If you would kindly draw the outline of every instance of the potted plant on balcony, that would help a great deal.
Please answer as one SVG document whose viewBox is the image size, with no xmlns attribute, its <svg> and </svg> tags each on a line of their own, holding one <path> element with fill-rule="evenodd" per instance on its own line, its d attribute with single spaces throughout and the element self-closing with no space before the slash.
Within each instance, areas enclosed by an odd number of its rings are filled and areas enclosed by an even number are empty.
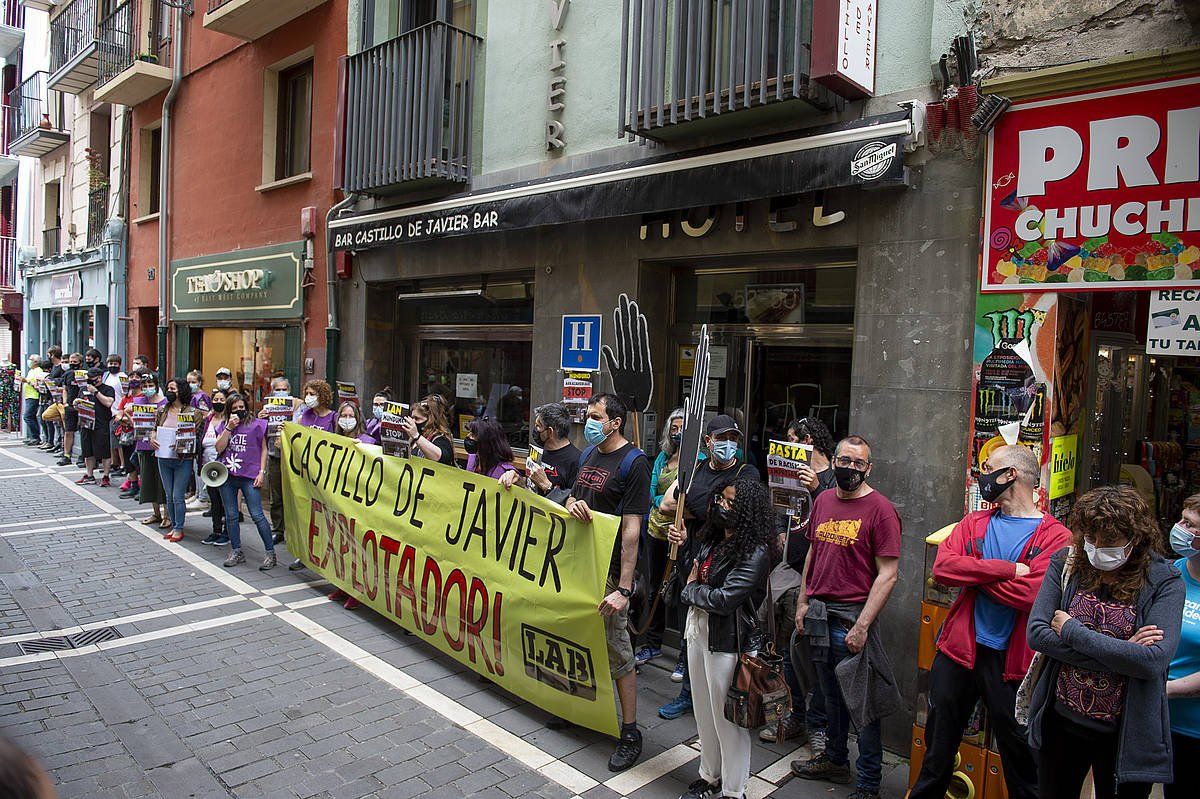
<svg viewBox="0 0 1200 799">
<path fill-rule="evenodd" d="M 89 147 L 85 151 L 85 156 L 88 166 L 88 178 L 89 192 L 95 192 L 108 189 L 109 181 L 107 172 L 103 167 L 103 157 L 101 152 Z"/>
<path fill-rule="evenodd" d="M 156 54 L 148 53 L 138 53 L 137 60 L 153 64 L 158 64 L 158 58 Z"/>
</svg>

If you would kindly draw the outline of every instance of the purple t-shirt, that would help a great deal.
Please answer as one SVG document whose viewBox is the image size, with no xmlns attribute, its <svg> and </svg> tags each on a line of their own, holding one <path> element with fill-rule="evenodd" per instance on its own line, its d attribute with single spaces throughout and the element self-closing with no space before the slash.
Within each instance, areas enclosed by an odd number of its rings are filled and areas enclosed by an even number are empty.
<svg viewBox="0 0 1200 799">
<path fill-rule="evenodd" d="M 265 444 L 267 425 L 266 420 L 254 418 L 242 422 L 236 430 L 231 433 L 228 445 L 218 458 L 226 465 L 231 476 L 253 479 L 259 475 L 263 448 Z M 221 423 L 216 430 L 218 438 L 225 429 L 225 424 Z"/>
<path fill-rule="evenodd" d="M 144 452 L 153 452 L 156 447 L 147 440 L 140 440 L 136 442 L 135 451 Z M 160 409 L 167 404 L 166 398 L 160 395 L 154 403 Z M 138 404 L 148 404 L 148 399 L 143 396 L 137 396 L 134 401 Z"/>
<path fill-rule="evenodd" d="M 337 413 L 330 411 L 326 416 L 322 417 L 317 416 L 314 410 L 305 406 L 301 411 L 298 421 L 300 425 L 313 428 L 321 429 L 331 433 L 335 432 Z"/>
<path fill-rule="evenodd" d="M 359 435 L 356 440 L 360 443 L 375 445 L 379 443 L 377 438 L 365 432 Z"/>
<path fill-rule="evenodd" d="M 504 462 L 493 467 L 486 475 L 494 479 L 498 479 L 508 471 L 515 471 L 515 468 L 511 462 Z M 467 467 L 467 471 L 477 473 L 476 463 L 477 463 L 475 454 L 468 455 Z"/>
<path fill-rule="evenodd" d="M 207 412 L 212 410 L 211 398 L 206 392 L 201 389 L 193 393 L 190 400 L 190 407 L 198 409 Z"/>
</svg>

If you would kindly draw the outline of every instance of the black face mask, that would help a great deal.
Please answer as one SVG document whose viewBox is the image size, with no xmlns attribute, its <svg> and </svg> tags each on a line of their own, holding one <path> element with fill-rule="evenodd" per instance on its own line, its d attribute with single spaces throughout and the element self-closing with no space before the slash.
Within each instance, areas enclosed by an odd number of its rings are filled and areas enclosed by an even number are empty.
<svg viewBox="0 0 1200 799">
<path fill-rule="evenodd" d="M 477 440 L 473 438 L 465 438 L 463 444 L 464 451 L 469 454 L 473 454 L 477 452 L 478 446 Z"/>
<path fill-rule="evenodd" d="M 174 403 L 178 397 L 177 392 L 168 390 L 164 395 L 168 402 L 169 403 Z"/>
<path fill-rule="evenodd" d="M 225 402 L 215 402 L 212 405 L 214 411 L 221 412 L 225 409 Z"/>
<path fill-rule="evenodd" d="M 846 492 L 852 492 L 858 489 L 865 480 L 865 473 L 857 470 L 851 467 L 840 467 L 834 466 L 835 477 L 838 488 Z"/>
<path fill-rule="evenodd" d="M 422 421 L 420 422 L 414 422 L 419 436 L 421 433 L 422 435 L 427 423 L 428 422 Z"/>
<path fill-rule="evenodd" d="M 729 529 L 733 527 L 734 523 L 734 518 L 732 510 L 726 508 L 721 504 L 714 502 L 709 512 L 709 519 L 713 524 L 722 529 Z"/>
<path fill-rule="evenodd" d="M 121 368 L 117 365 L 110 365 L 107 367 L 109 374 L 118 374 Z"/>
<path fill-rule="evenodd" d="M 73 362 L 69 364 L 69 365 L 72 370 L 77 370 L 81 368 L 81 364 Z"/>
<path fill-rule="evenodd" d="M 990 504 L 994 503 L 1014 484 L 1012 480 L 1006 483 L 1000 483 L 999 478 L 1009 471 L 1009 468 L 1002 468 L 989 473 L 978 475 L 978 482 L 981 498 Z"/>
<path fill-rule="evenodd" d="M 230 417 L 236 416 L 239 418 L 239 422 L 245 419 L 245 406 L 241 406 L 230 410 Z"/>
<path fill-rule="evenodd" d="M 671 443 L 673 447 L 677 448 L 681 445 L 682 437 L 682 433 L 672 433 L 669 438 Z"/>
</svg>

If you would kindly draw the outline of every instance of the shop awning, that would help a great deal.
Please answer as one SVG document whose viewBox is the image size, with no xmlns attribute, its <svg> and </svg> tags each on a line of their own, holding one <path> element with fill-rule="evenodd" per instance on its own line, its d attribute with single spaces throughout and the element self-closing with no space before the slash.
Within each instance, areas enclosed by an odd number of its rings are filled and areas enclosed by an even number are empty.
<svg viewBox="0 0 1200 799">
<path fill-rule="evenodd" d="M 906 110 L 808 131 L 806 136 L 738 148 L 652 158 L 597 170 L 468 193 L 433 202 L 345 216 L 330 222 L 330 233 L 335 251 L 359 251 L 437 239 L 617 217 L 648 214 L 801 194 L 843 187 L 877 188 L 908 185 L 903 156 L 918 130 L 910 111 Z"/>
</svg>

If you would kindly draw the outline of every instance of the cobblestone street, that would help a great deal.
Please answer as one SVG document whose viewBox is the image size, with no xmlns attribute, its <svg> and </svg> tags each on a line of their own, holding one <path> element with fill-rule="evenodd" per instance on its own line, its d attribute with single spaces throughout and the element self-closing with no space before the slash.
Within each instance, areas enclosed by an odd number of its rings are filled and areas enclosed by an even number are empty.
<svg viewBox="0 0 1200 799">
<path fill-rule="evenodd" d="M 64 799 L 75 797 L 461 797 L 677 797 L 694 777 L 698 761 L 692 717 L 669 722 L 657 718 L 656 707 L 676 695 L 666 660 L 643 668 L 639 685 L 639 721 L 645 730 L 645 755 L 634 769 L 615 776 L 606 769 L 613 742 L 588 730 L 555 724 L 551 717 L 495 687 L 364 607 L 351 613 L 326 599 L 327 588 L 307 572 L 290 572 L 282 565 L 264 574 L 251 565 L 227 571 L 219 563 L 225 554 L 199 544 L 209 519 L 190 513 L 184 543 L 171 545 L 140 521 L 146 509 L 116 498 L 116 490 L 74 486 L 78 469 L 52 467 L 50 457 L 8 441 L 0 447 L 0 501 L 12 511 L 0 524 L 0 728 L 43 760 Z M 755 745 L 750 797 L 842 796 L 848 789 L 790 780 L 788 762 L 808 750 Z M 885 791 L 901 797 L 905 769 L 890 759 Z"/>
</svg>

